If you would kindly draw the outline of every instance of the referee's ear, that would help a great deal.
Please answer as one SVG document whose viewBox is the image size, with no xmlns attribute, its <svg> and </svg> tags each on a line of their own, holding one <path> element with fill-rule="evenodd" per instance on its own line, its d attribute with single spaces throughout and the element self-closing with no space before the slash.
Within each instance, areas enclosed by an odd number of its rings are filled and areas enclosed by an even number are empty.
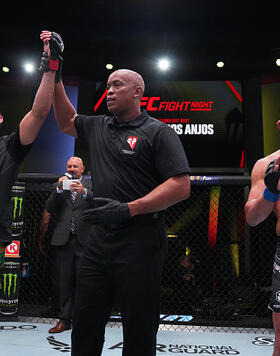
<svg viewBox="0 0 280 356">
<path fill-rule="evenodd" d="M 134 96 L 135 98 L 139 98 L 140 101 L 143 95 L 143 88 L 140 86 L 136 86 Z"/>
</svg>

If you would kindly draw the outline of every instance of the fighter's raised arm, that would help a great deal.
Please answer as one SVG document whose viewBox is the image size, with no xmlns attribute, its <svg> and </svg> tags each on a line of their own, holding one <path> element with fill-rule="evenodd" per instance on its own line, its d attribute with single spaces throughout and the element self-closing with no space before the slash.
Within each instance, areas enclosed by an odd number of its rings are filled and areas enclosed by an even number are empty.
<svg viewBox="0 0 280 356">
<path fill-rule="evenodd" d="M 5 252 L 4 247 L 12 243 L 10 201 L 11 203 L 11 188 L 16 180 L 19 169 L 24 159 L 30 150 L 34 141 L 50 110 L 53 100 L 55 79 L 58 75 L 59 71 L 59 54 L 63 51 L 62 42 L 59 35 L 55 34 L 49 38 L 49 40 L 44 42 L 44 49 L 39 70 L 42 72 L 42 78 L 31 109 L 22 119 L 16 131 L 4 136 L 0 136 L 0 197 L 0 269 L 4 262 Z M 0 127 L 4 119 L 0 114 Z"/>
<path fill-rule="evenodd" d="M 57 72 L 57 68 L 55 65 L 58 56 L 57 51 L 57 44 L 53 42 L 53 38 L 50 43 L 47 41 L 44 42 L 44 48 L 40 66 L 39 70 L 44 73 L 43 74 L 41 82 L 36 94 L 31 110 L 27 113 L 21 121 L 19 126 L 20 140 L 22 145 L 28 145 L 34 141 L 42 125 L 50 110 L 52 104 L 54 92 L 54 87 L 55 77 Z"/>
<path fill-rule="evenodd" d="M 58 74 L 56 77 L 53 100 L 54 113 L 58 126 L 63 133 L 73 136 L 77 138 L 77 133 L 74 125 L 74 121 L 77 115 L 77 113 L 74 107 L 69 99 L 66 94 L 62 80 L 61 69 L 62 71 L 62 62 L 63 60 L 60 54 L 59 65 L 59 69 Z M 53 32 L 49 31 L 42 31 L 42 32 L 40 37 L 45 44 L 51 39 Z"/>
</svg>

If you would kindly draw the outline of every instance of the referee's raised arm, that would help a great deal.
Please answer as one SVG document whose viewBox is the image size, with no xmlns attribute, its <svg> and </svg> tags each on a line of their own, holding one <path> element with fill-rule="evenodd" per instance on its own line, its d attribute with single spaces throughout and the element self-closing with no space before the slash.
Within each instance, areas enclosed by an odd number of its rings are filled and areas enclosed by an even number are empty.
<svg viewBox="0 0 280 356">
<path fill-rule="evenodd" d="M 54 95 L 53 105 L 54 109 L 54 113 L 58 126 L 62 132 L 71 136 L 78 137 L 76 129 L 74 125 L 74 121 L 77 115 L 77 113 L 75 109 L 66 94 L 62 81 L 58 82 L 60 83 L 55 84 Z"/>
<path fill-rule="evenodd" d="M 63 59 L 59 53 L 58 67 L 55 80 L 55 84 L 53 100 L 54 113 L 58 126 L 63 133 L 73 136 L 77 139 L 77 132 L 74 125 L 74 121 L 77 115 L 77 113 L 74 107 L 69 99 L 66 94 L 62 80 L 62 67 Z M 44 30 L 46 31 L 42 31 L 40 38 L 45 44 L 51 39 L 53 32 Z M 60 36 L 57 35 L 56 40 L 61 47 L 62 45 L 62 50 L 64 49 L 64 45 Z"/>
</svg>

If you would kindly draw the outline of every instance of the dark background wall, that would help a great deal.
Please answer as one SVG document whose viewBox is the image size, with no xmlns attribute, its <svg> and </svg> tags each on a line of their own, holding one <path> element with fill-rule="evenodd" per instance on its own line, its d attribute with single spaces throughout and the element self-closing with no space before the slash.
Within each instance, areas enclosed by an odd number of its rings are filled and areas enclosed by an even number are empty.
<svg viewBox="0 0 280 356">
<path fill-rule="evenodd" d="M 245 162 L 245 171 L 250 173 L 256 160 L 278 149 L 279 137 L 279 133 L 276 128 L 276 122 L 279 118 L 280 106 L 278 98 L 280 94 L 280 85 L 277 80 L 271 81 L 262 81 L 258 78 L 241 81 L 242 85 L 244 124 Z M 66 162 L 69 157 L 75 154 L 83 159 L 86 167 L 86 172 L 90 173 L 88 155 L 83 143 L 76 141 L 71 137 L 60 132 L 56 124 L 53 112 L 50 112 L 49 116 L 44 124 L 34 145 L 21 168 L 21 172 L 30 173 L 60 173 L 64 172 Z M 27 86 L 14 84 L 10 85 L 0 83 L 0 110 L 4 116 L 5 121 L 0 134 L 6 134 L 16 129 L 23 116 L 30 110 L 39 83 Z M 104 90 L 105 84 L 100 82 L 90 81 L 71 82 L 66 80 L 66 91 L 78 113 L 90 115 L 94 114 L 94 106 Z M 101 107 L 102 113 L 106 108 L 104 102 Z"/>
</svg>

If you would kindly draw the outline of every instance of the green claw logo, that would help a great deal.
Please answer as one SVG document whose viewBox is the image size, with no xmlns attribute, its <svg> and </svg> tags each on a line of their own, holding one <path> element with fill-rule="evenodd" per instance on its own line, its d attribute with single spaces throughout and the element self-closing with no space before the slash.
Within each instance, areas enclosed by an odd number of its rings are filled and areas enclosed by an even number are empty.
<svg viewBox="0 0 280 356">
<path fill-rule="evenodd" d="M 12 293 L 14 294 L 16 293 L 17 279 L 17 274 L 7 273 L 3 273 L 3 289 L 4 295 L 6 294 L 9 298 L 11 295 L 12 284 L 13 284 L 13 288 Z"/>
<path fill-rule="evenodd" d="M 22 208 L 23 198 L 21 197 L 12 197 L 13 205 L 13 218 L 15 219 L 16 217 L 17 209 L 19 209 L 18 216 L 19 217 L 20 217 L 22 212 Z"/>
</svg>

